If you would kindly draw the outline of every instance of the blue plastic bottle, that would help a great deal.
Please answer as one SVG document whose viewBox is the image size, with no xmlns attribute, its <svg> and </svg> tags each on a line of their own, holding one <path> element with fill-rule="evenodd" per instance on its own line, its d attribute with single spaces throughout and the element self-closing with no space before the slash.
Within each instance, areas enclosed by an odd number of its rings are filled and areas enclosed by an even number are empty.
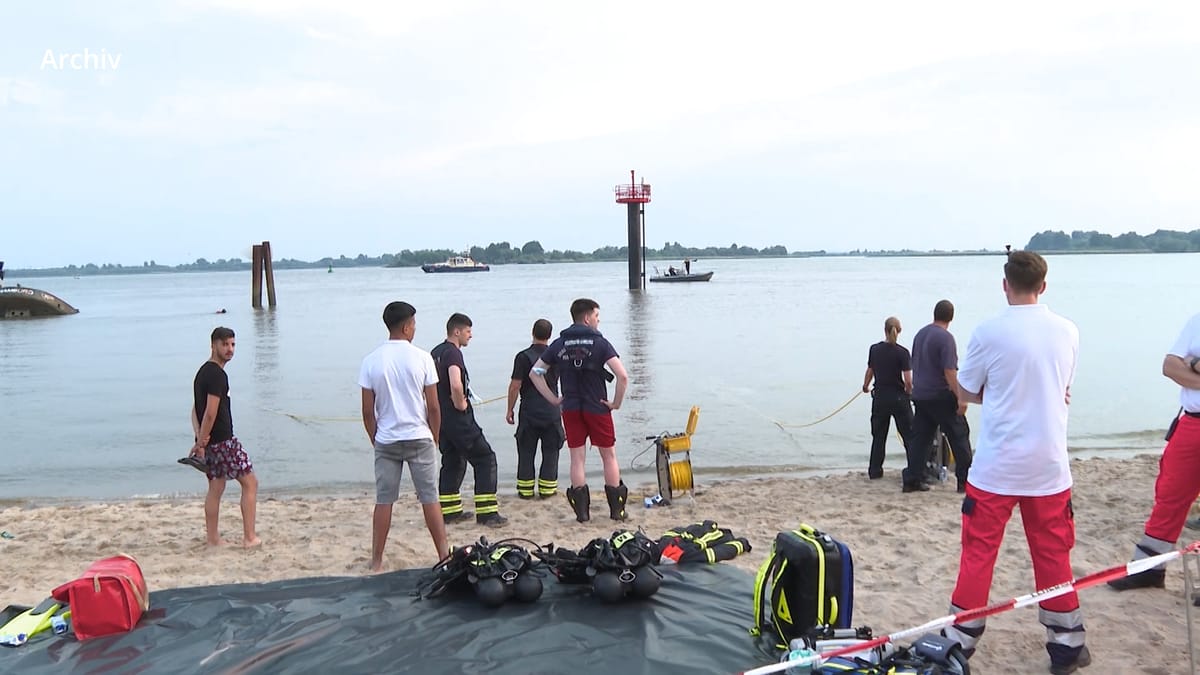
<svg viewBox="0 0 1200 675">
<path fill-rule="evenodd" d="M 789 661 L 799 661 L 816 655 L 818 652 L 805 648 L 792 649 L 786 656 L 784 660 Z M 809 675 L 812 671 L 813 665 L 811 661 L 802 665 L 798 665 L 790 667 L 784 672 L 788 675 Z"/>
</svg>

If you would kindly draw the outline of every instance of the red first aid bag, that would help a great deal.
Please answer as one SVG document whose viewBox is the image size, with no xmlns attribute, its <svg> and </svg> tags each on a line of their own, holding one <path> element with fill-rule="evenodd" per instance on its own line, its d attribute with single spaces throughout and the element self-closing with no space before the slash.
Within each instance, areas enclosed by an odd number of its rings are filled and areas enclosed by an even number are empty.
<svg viewBox="0 0 1200 675">
<path fill-rule="evenodd" d="M 141 570 L 135 559 L 123 554 L 100 560 L 92 564 L 81 577 L 60 586 L 52 591 L 52 596 L 59 601 L 68 603 L 71 611 L 71 623 L 76 637 L 81 640 L 132 630 L 148 607 L 148 592 Z"/>
</svg>

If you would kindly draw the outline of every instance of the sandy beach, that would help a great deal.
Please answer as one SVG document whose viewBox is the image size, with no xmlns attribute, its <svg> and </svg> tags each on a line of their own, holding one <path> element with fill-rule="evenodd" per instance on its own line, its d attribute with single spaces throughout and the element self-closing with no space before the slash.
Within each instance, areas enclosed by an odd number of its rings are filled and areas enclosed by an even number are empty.
<svg viewBox="0 0 1200 675">
<path fill-rule="evenodd" d="M 0 540 L 0 556 L 5 572 L 0 584 L 0 604 L 36 604 L 56 586 L 80 574 L 92 560 L 123 551 L 139 559 L 150 589 L 365 573 L 369 552 L 371 495 L 357 497 L 268 499 L 259 504 L 260 549 L 244 550 L 236 546 L 209 550 L 203 543 L 202 501 L 134 501 L 46 507 L 11 506 L 0 510 L 0 528 L 14 537 Z M 656 491 L 649 485 L 631 489 L 630 527 L 642 526 L 655 538 L 670 527 L 711 518 L 751 541 L 755 549 L 731 563 L 752 573 L 764 559 L 775 533 L 806 521 L 849 544 L 856 562 L 855 625 L 870 625 L 879 633 L 896 631 L 945 615 L 957 571 L 960 499 L 951 481 L 927 493 L 901 494 L 898 474 L 890 470 L 882 481 L 868 481 L 864 472 L 801 480 L 777 478 L 724 482 L 702 486 L 693 504 L 685 499 L 668 508 L 642 509 L 642 496 Z M 1188 640 L 1181 563 L 1170 565 L 1166 589 L 1117 593 L 1101 586 L 1081 592 L 1094 673 L 1188 673 Z M 1157 454 L 1122 460 L 1094 459 L 1073 462 L 1077 543 L 1072 560 L 1077 577 L 1125 562 L 1151 505 Z M 479 537 L 518 536 L 575 548 L 616 528 L 606 516 L 578 525 L 563 497 L 547 501 L 521 502 L 502 488 L 502 509 L 511 522 L 499 532 L 462 524 L 450 528 L 451 545 L 468 544 Z M 1044 630 L 1037 622 L 1036 609 L 1024 608 L 992 618 L 972 668 L 981 673 L 1045 672 Z M 385 569 L 427 567 L 436 562 L 409 485 L 397 509 L 385 560 Z M 997 566 L 992 602 L 1034 590 L 1032 571 L 1018 515 L 1010 524 Z M 241 539 L 236 489 L 230 488 L 222 511 L 224 536 L 236 545 Z M 1185 530 L 1182 541 L 1200 538 L 1200 532 Z M 593 514 L 597 512 L 603 494 L 593 494 Z"/>
</svg>

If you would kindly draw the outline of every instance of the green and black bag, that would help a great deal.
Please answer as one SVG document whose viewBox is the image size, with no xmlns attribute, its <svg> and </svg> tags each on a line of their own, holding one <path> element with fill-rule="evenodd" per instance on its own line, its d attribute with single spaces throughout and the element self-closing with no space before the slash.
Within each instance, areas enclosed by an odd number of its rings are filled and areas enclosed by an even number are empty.
<svg viewBox="0 0 1200 675">
<path fill-rule="evenodd" d="M 853 607 L 853 561 L 849 548 L 844 544 L 803 522 L 796 530 L 778 533 L 767 558 L 758 571 L 755 586 L 755 625 L 751 630 L 751 634 L 771 637 L 779 648 L 786 648 L 791 640 L 805 636 L 815 627 L 851 628 Z"/>
</svg>

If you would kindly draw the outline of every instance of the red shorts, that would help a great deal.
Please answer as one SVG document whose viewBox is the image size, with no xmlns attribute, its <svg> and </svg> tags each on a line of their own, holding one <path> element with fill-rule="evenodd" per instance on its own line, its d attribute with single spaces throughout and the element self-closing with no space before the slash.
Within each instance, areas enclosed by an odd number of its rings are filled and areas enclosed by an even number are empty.
<svg viewBox="0 0 1200 675">
<path fill-rule="evenodd" d="M 615 434 L 611 414 L 600 414 L 590 413 L 579 410 L 562 411 L 562 419 L 566 435 L 567 448 L 576 448 L 583 447 L 590 437 L 592 445 L 598 448 L 611 448 L 615 446 Z"/>
</svg>

